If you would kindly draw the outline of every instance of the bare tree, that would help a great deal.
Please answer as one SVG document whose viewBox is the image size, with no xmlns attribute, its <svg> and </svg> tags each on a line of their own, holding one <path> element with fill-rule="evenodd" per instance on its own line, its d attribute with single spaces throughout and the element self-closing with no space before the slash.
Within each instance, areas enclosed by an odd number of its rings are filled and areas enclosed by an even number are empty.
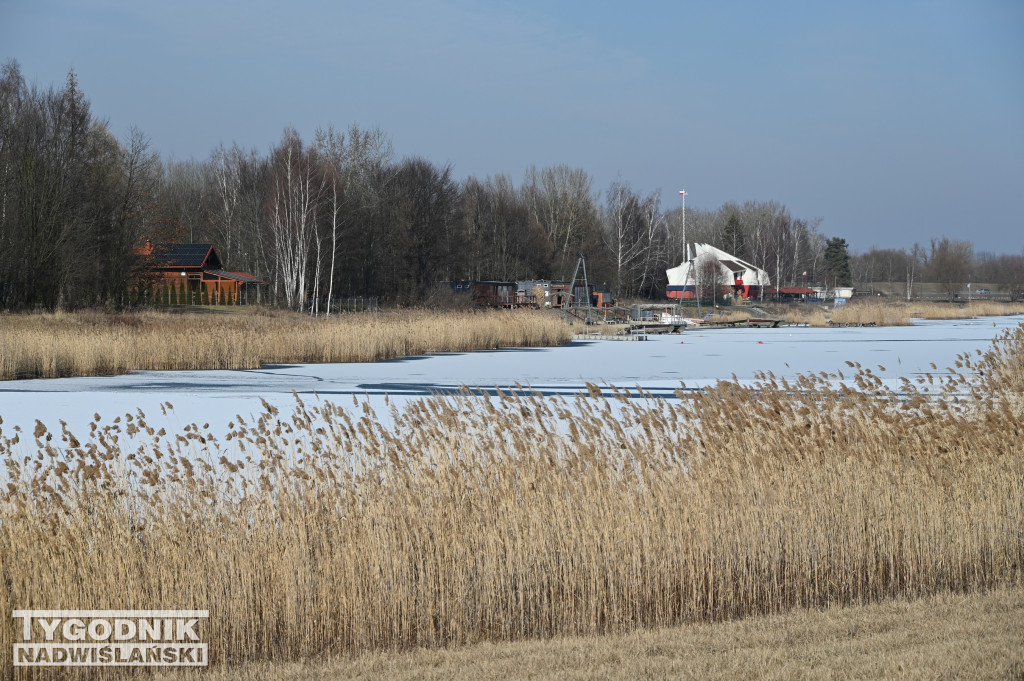
<svg viewBox="0 0 1024 681">
<path fill-rule="evenodd" d="M 707 252 L 703 252 L 697 256 L 694 264 L 695 286 L 696 297 L 699 305 L 702 299 L 707 298 L 708 287 L 711 287 L 712 298 L 717 298 L 718 287 L 722 280 L 721 269 L 717 257 Z"/>
<path fill-rule="evenodd" d="M 534 218 L 524 191 L 517 190 L 508 176 L 500 175 L 482 182 L 472 177 L 463 184 L 461 211 L 467 248 L 466 272 L 474 279 L 492 279 L 504 280 L 534 278 L 548 271 L 553 248 L 546 231 Z"/>
<path fill-rule="evenodd" d="M 91 275 L 80 256 L 93 240 L 96 226 L 90 215 L 88 185 L 91 166 L 89 136 L 93 121 L 88 102 L 79 88 L 75 73 L 70 70 L 63 88 L 42 91 L 26 86 L 15 61 L 4 66 L 0 87 L 3 98 L 3 140 L 0 144 L 3 191 L 2 222 L 0 228 L 0 301 L 5 307 L 40 306 L 52 308 L 74 303 Z"/>
<path fill-rule="evenodd" d="M 769 223 L 768 236 L 770 257 L 774 265 L 776 287 L 781 286 L 789 270 L 790 243 L 792 234 L 792 222 L 788 210 L 782 205 Z"/>
<path fill-rule="evenodd" d="M 110 215 L 109 224 L 104 225 L 98 217 L 98 238 L 93 242 L 106 252 L 106 258 L 97 253 L 97 262 L 102 263 L 105 273 L 102 286 L 98 288 L 99 294 L 111 302 L 123 296 L 133 273 L 134 259 L 131 254 L 132 247 L 141 241 L 147 230 L 147 209 L 151 205 L 156 188 L 159 169 L 159 157 L 149 149 L 149 138 L 136 127 L 130 128 L 126 145 L 118 147 L 120 160 L 117 177 L 116 190 L 110 194 L 116 200 L 115 209 Z"/>
<path fill-rule="evenodd" d="M 608 190 L 603 211 L 605 242 L 612 260 L 619 296 L 633 296 L 638 290 L 635 279 L 636 270 L 642 263 L 645 256 L 644 249 L 645 245 L 640 233 L 642 229 L 642 213 L 639 197 L 624 183 L 614 182 Z"/>
<path fill-rule="evenodd" d="M 749 202 L 743 205 L 743 221 L 752 226 L 747 230 L 751 237 L 750 244 L 752 263 L 757 267 L 766 271 L 772 269 L 769 263 L 769 255 L 771 248 L 771 229 L 775 219 L 775 215 L 779 207 L 776 202 L 761 203 Z M 760 287 L 760 296 L 763 300 L 764 287 Z M 778 286 L 778 279 L 775 284 Z"/>
<path fill-rule="evenodd" d="M 323 233 L 317 236 L 330 245 L 323 248 L 329 261 L 325 267 L 328 315 L 335 288 L 344 287 L 351 293 L 366 293 L 370 273 L 379 265 L 376 259 L 382 237 L 381 220 L 383 195 L 398 169 L 391 167 L 392 147 L 389 138 L 378 128 L 364 129 L 352 124 L 345 132 L 331 126 L 317 129 L 313 144 L 323 165 L 326 182 Z"/>
<path fill-rule="evenodd" d="M 538 171 L 534 166 L 528 169 L 523 187 L 524 196 L 534 219 L 541 225 L 554 249 L 553 271 L 563 278 L 575 264 L 578 253 L 586 249 L 585 245 L 596 224 L 596 200 L 591 191 L 591 179 L 584 170 L 563 165 L 559 165 Z"/>
<path fill-rule="evenodd" d="M 639 235 L 642 249 L 642 255 L 638 278 L 638 290 L 648 293 L 658 290 L 658 283 L 667 264 L 667 224 L 660 208 L 660 191 L 655 191 L 641 201 L 639 207 L 639 215 L 641 231 Z"/>
<path fill-rule="evenodd" d="M 269 225 L 273 239 L 273 249 L 276 267 L 275 288 L 279 286 L 284 296 L 286 306 L 299 310 L 304 309 L 308 298 L 307 277 L 310 255 L 316 241 L 316 222 L 317 210 L 325 189 L 326 181 L 313 151 L 305 150 L 297 132 L 290 128 L 285 131 L 281 144 L 272 153 L 271 175 L 270 214 Z"/>
<path fill-rule="evenodd" d="M 217 198 L 217 213 L 214 222 L 223 259 L 228 262 L 235 262 L 241 239 L 239 220 L 239 215 L 242 198 L 242 176 L 245 159 L 244 152 L 235 143 L 229 150 L 220 144 L 210 157 L 210 166 Z"/>
<path fill-rule="evenodd" d="M 452 176 L 452 166 L 439 167 L 422 158 L 410 158 L 402 162 L 396 169 L 393 200 L 396 211 L 395 222 L 402 236 L 401 242 L 393 246 L 395 271 L 400 291 L 411 301 L 419 301 L 442 280 L 451 278 L 452 264 L 459 261 L 463 243 L 456 235 L 459 212 L 459 188 Z"/>
<path fill-rule="evenodd" d="M 152 236 L 162 241 L 183 241 L 192 243 L 212 241 L 223 247 L 219 240 L 220 228 L 219 216 L 212 201 L 215 197 L 211 166 L 192 160 L 183 161 L 171 160 L 162 164 L 162 179 L 158 187 L 151 225 Z M 221 256 L 226 256 L 222 249 Z"/>
<path fill-rule="evenodd" d="M 931 243 L 931 251 L 928 264 L 928 273 L 931 280 L 941 285 L 943 291 L 947 294 L 949 301 L 952 301 L 968 281 L 973 254 L 973 248 L 970 242 L 952 240 L 944 236 L 940 239 L 933 239 Z"/>
<path fill-rule="evenodd" d="M 923 265 L 925 257 L 923 248 L 917 243 L 915 243 L 908 256 L 906 264 L 906 300 L 909 301 L 912 299 L 916 274 Z"/>
</svg>

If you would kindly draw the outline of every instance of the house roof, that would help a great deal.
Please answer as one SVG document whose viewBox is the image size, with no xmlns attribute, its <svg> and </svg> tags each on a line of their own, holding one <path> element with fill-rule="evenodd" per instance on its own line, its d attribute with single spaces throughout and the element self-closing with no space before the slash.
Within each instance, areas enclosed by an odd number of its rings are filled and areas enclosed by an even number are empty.
<svg viewBox="0 0 1024 681">
<path fill-rule="evenodd" d="M 178 267 L 189 268 L 220 269 L 221 264 L 211 244 L 193 243 L 186 244 L 160 244 L 154 245 L 150 256 L 154 261 L 154 266 L 165 268 L 174 268 Z"/>
</svg>

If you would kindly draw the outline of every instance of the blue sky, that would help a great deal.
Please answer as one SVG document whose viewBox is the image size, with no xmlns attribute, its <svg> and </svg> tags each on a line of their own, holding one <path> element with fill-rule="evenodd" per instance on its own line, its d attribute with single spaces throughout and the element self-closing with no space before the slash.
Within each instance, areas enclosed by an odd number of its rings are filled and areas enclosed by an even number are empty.
<svg viewBox="0 0 1024 681">
<path fill-rule="evenodd" d="M 418 155 L 453 167 L 457 177 L 508 174 L 519 183 L 527 167 L 564 163 L 590 172 L 596 192 L 621 179 L 643 194 L 661 189 L 666 208 L 676 205 L 679 189 L 687 189 L 689 206 L 712 209 L 729 200 L 778 200 L 799 218 L 821 218 L 825 235 L 846 237 L 856 252 L 875 246 L 903 248 L 941 236 L 971 240 L 979 251 L 1024 253 L 1024 59 L 1024 3 L 1014 0 L 867 1 L 854 3 L 718 1 L 671 2 L 412 0 L 349 1 L 183 0 L 173 3 L 130 0 L 0 0 L 0 60 L 17 59 L 26 78 L 43 86 L 60 83 L 73 67 L 96 113 L 121 137 L 135 124 L 164 157 L 205 159 L 220 142 L 267 151 L 290 124 L 308 140 L 319 125 L 380 127 L 392 138 L 398 156 Z"/>
</svg>

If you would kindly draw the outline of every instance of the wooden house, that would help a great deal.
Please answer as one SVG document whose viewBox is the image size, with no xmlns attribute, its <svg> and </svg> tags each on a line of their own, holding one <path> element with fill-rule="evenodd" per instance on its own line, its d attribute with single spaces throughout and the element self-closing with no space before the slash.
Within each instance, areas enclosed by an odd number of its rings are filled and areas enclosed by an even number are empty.
<svg viewBox="0 0 1024 681">
<path fill-rule="evenodd" d="M 474 281 L 472 285 L 471 293 L 473 302 L 479 305 L 503 307 L 516 307 L 516 293 L 517 289 L 516 282 L 498 281 Z"/>
<path fill-rule="evenodd" d="M 225 270 L 212 244 L 153 244 L 147 241 L 145 245 L 134 248 L 134 254 L 139 260 L 139 269 L 148 286 L 155 291 L 173 291 L 173 299 L 180 304 L 201 304 L 205 300 L 211 303 L 245 303 L 255 299 L 255 287 L 266 282 L 248 273 Z"/>
</svg>

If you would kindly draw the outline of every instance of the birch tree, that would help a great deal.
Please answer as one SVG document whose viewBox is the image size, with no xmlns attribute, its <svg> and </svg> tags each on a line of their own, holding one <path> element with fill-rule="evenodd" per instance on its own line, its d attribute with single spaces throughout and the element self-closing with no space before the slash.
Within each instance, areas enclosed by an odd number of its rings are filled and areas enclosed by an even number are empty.
<svg viewBox="0 0 1024 681">
<path fill-rule="evenodd" d="M 624 183 L 614 182 L 608 190 L 603 213 L 605 242 L 611 258 L 617 288 L 620 296 L 630 296 L 637 292 L 634 275 L 644 256 L 644 243 L 639 234 L 642 218 L 639 197 Z"/>
<path fill-rule="evenodd" d="M 285 131 L 281 144 L 272 153 L 269 222 L 276 268 L 275 286 L 282 292 L 286 307 L 302 311 L 308 300 L 307 276 L 311 251 L 315 244 L 317 210 L 324 193 L 326 182 L 313 150 L 305 150 L 297 132 L 290 128 Z"/>
<path fill-rule="evenodd" d="M 241 228 L 239 222 L 239 215 L 242 199 L 242 175 L 245 156 L 236 143 L 228 150 L 222 144 L 212 153 L 209 165 L 215 190 L 217 210 L 214 223 L 223 259 L 227 262 L 235 262 L 241 243 Z"/>
<path fill-rule="evenodd" d="M 661 211 L 659 192 L 654 191 L 639 203 L 640 237 L 642 252 L 640 271 L 638 278 L 638 291 L 652 293 L 659 288 L 658 284 L 662 279 L 667 262 L 667 226 L 664 215 Z"/>
<path fill-rule="evenodd" d="M 364 129 L 353 125 L 343 131 L 330 126 L 316 130 L 313 146 L 323 165 L 326 179 L 323 236 L 326 259 L 324 273 L 329 315 L 331 301 L 337 288 L 344 288 L 348 294 L 368 292 L 373 287 L 371 272 L 376 271 L 382 253 L 380 245 L 391 225 L 384 217 L 383 202 L 397 170 L 391 166 L 393 150 L 389 138 L 378 128 Z"/>
</svg>

